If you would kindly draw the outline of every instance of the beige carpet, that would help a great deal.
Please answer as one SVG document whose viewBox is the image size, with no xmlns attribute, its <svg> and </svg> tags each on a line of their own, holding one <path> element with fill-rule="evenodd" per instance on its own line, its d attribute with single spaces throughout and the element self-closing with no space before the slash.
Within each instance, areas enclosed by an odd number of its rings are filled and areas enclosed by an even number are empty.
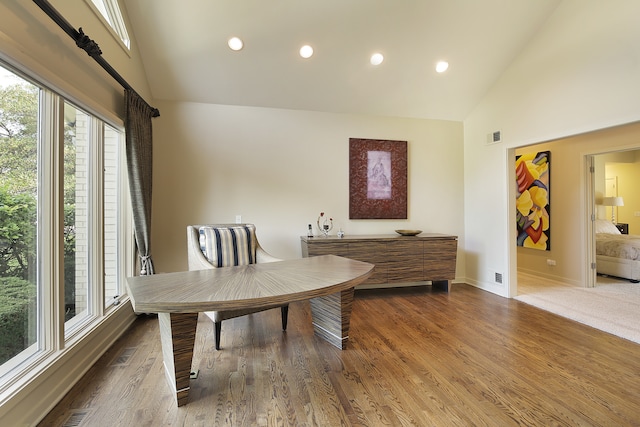
<svg viewBox="0 0 640 427">
<path fill-rule="evenodd" d="M 559 315 L 579 322 L 640 344 L 640 283 L 633 283 L 613 278 L 598 276 L 598 282 L 595 288 L 575 287 L 560 283 L 537 278 L 526 274 L 518 274 L 518 295 L 515 299 Z"/>
</svg>

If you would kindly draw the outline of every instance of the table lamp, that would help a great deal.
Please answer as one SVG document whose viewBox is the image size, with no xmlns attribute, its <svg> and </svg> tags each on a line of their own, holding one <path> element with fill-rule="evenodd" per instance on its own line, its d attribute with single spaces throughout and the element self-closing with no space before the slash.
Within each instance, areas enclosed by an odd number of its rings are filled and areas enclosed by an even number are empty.
<svg viewBox="0 0 640 427">
<path fill-rule="evenodd" d="M 611 206 L 612 223 L 615 224 L 617 223 L 615 217 L 615 212 L 614 207 L 620 206 L 624 206 L 623 198 L 621 197 L 604 197 L 602 203 L 605 206 Z"/>
</svg>

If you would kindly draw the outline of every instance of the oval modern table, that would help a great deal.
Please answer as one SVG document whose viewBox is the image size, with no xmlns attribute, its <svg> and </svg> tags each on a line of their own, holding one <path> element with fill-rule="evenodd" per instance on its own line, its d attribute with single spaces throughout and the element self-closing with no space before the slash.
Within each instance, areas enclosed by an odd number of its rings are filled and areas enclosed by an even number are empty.
<svg viewBox="0 0 640 427">
<path fill-rule="evenodd" d="M 374 265 L 333 255 L 240 266 L 133 277 L 126 279 L 134 311 L 141 313 L 158 313 L 165 371 L 170 385 L 176 394 L 177 406 L 187 404 L 198 313 L 208 311 L 233 310 L 306 300 L 310 300 L 314 333 L 343 350 L 348 340 L 354 288 L 371 275 Z"/>
</svg>

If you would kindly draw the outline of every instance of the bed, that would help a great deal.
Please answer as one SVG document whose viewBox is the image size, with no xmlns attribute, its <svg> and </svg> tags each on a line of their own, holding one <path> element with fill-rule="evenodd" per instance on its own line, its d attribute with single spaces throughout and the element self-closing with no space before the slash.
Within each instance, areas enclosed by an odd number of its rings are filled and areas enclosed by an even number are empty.
<svg viewBox="0 0 640 427">
<path fill-rule="evenodd" d="M 640 281 L 640 236 L 621 234 L 617 227 L 607 220 L 595 220 L 596 246 L 596 269 L 598 274 L 613 276 L 630 280 L 634 282 Z"/>
</svg>

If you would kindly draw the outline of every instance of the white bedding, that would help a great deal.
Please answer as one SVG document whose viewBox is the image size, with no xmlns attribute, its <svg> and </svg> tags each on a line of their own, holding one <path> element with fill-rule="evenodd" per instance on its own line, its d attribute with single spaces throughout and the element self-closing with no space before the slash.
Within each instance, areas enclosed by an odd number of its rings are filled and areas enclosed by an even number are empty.
<svg viewBox="0 0 640 427">
<path fill-rule="evenodd" d="M 617 258 L 622 258 L 632 260 L 640 260 L 640 236 L 636 235 L 610 234 L 608 233 L 596 233 L 596 255 L 602 255 Z"/>
<path fill-rule="evenodd" d="M 622 235 L 617 227 L 607 220 L 599 219 L 595 221 L 596 243 L 596 268 L 598 273 L 606 275 L 629 279 L 634 283 L 640 281 L 640 236 L 634 235 Z"/>
</svg>

